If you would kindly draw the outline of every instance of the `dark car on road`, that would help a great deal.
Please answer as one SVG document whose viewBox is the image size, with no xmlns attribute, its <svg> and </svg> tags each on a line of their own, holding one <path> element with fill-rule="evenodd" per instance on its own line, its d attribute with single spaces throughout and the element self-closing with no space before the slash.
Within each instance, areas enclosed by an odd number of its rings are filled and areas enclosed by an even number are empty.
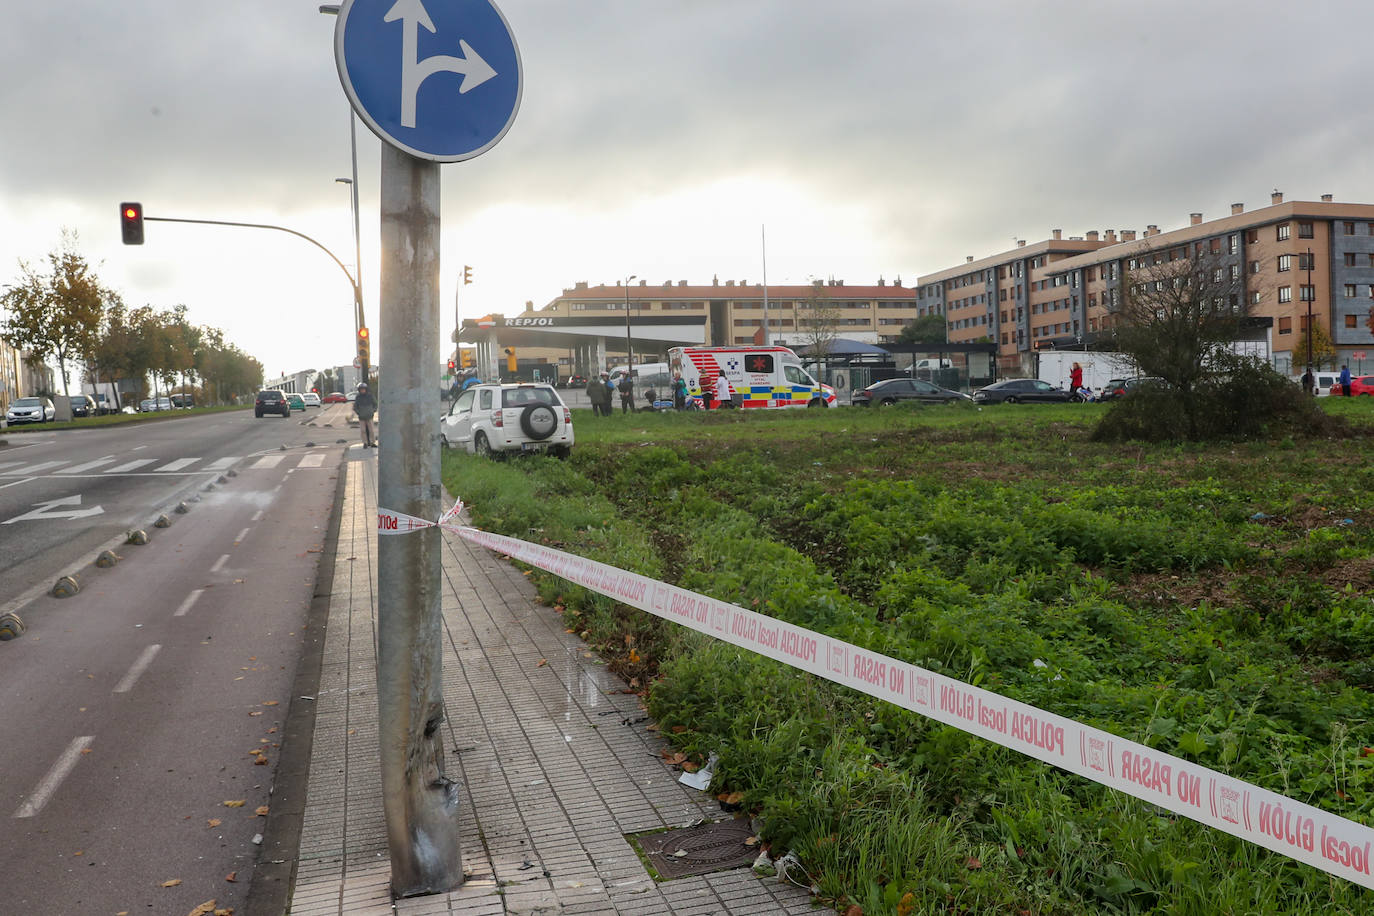
<svg viewBox="0 0 1374 916">
<path fill-rule="evenodd" d="M 1108 381 L 1099 395 L 1098 400 L 1112 400 L 1123 397 L 1139 389 L 1144 385 L 1163 381 L 1154 377 L 1136 377 L 1134 378 L 1115 378 Z"/>
<path fill-rule="evenodd" d="M 266 389 L 258 392 L 255 401 L 255 417 L 260 418 L 269 413 L 277 414 L 283 417 L 290 417 L 291 406 L 284 392 L 276 389 Z"/>
<path fill-rule="evenodd" d="M 900 402 L 935 403 L 948 403 L 969 401 L 968 395 L 918 379 L 898 377 L 879 381 L 851 394 L 851 404 L 855 406 L 890 406 Z"/>
<path fill-rule="evenodd" d="M 974 392 L 972 398 L 977 404 L 1064 402 L 1081 400 L 1080 396 L 1038 379 L 1007 379 L 981 388 Z"/>
<path fill-rule="evenodd" d="M 97 406 L 95 401 L 90 395 L 78 395 L 68 397 L 73 417 L 84 417 L 95 416 L 97 413 Z"/>
</svg>

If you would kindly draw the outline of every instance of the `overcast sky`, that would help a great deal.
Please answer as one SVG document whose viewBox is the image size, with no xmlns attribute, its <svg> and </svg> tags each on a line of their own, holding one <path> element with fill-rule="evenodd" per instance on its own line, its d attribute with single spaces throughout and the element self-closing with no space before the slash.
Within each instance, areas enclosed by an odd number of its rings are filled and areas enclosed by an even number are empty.
<svg viewBox="0 0 1374 916">
<path fill-rule="evenodd" d="M 460 301 L 462 318 L 544 305 L 576 282 L 762 280 L 765 226 L 768 283 L 904 281 L 1062 230 L 1178 228 L 1194 210 L 1218 218 L 1235 202 L 1260 208 L 1276 187 L 1290 199 L 1374 202 L 1374 82 L 1363 40 L 1374 34 L 1374 5 L 1365 0 L 1166 0 L 1147 3 L 1092 0 L 849 0 L 506 0 L 500 5 L 519 46 L 525 76 L 520 111 L 505 138 L 477 159 L 442 166 L 442 310 L 445 337 L 452 329 L 455 289 L 464 263 L 475 272 Z M 319 14 L 315 0 L 190 3 L 180 0 L 11 4 L 0 39 L 0 285 L 16 281 L 21 258 L 38 264 L 73 229 L 79 249 L 130 305 L 187 306 L 194 322 L 220 327 L 272 375 L 352 361 L 351 291 L 341 271 L 315 248 L 282 233 L 150 222 L 143 248 L 121 246 L 116 206 L 137 199 L 151 215 L 280 224 L 315 237 L 354 266 L 349 190 L 349 110 L 332 56 L 335 17 Z M 378 313 L 378 139 L 360 123 L 358 137 L 364 285 L 371 325 Z"/>
</svg>

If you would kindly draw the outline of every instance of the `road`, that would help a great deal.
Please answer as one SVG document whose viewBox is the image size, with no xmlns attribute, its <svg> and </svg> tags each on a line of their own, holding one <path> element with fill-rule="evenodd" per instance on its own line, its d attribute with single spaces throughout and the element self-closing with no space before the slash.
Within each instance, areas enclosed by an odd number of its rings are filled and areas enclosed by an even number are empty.
<svg viewBox="0 0 1374 916">
<path fill-rule="evenodd" d="M 101 429 L 10 436 L 0 455 L 0 560 L 7 608 L 19 603 L 27 632 L 0 645 L 0 851 L 7 877 L 0 885 L 0 914 L 137 913 L 185 914 L 209 899 L 242 912 L 272 797 L 282 728 L 292 701 L 292 683 L 308 634 L 308 614 L 335 498 L 340 461 L 347 453 L 367 461 L 376 453 L 344 448 L 356 442 L 341 405 L 290 418 L 256 418 L 244 411 Z M 133 526 L 148 530 L 149 544 L 117 546 L 120 563 L 107 570 L 89 565 L 96 552 Z M 62 573 L 75 573 L 82 589 L 73 598 L 21 597 L 46 590 Z M 190 509 L 165 530 L 151 527 L 152 518 L 183 500 Z"/>
</svg>

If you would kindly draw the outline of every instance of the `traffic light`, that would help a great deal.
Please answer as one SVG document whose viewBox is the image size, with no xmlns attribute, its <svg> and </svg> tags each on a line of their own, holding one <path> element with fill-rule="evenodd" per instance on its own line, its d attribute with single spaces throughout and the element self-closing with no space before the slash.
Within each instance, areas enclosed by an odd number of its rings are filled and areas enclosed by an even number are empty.
<svg viewBox="0 0 1374 916">
<path fill-rule="evenodd" d="M 357 335 L 357 356 L 361 369 L 366 370 L 370 363 L 370 338 L 368 328 L 364 327 L 358 330 Z"/>
<path fill-rule="evenodd" d="M 122 240 L 125 245 L 142 245 L 144 241 L 143 209 L 140 202 L 126 202 L 120 204 L 120 213 Z"/>
<path fill-rule="evenodd" d="M 507 347 L 502 350 L 506 357 L 507 368 L 508 372 L 513 373 L 517 372 L 517 364 L 516 349 L 513 347 Z"/>
<path fill-rule="evenodd" d="M 450 375 L 456 370 L 456 364 L 454 359 L 449 359 L 447 362 L 447 370 Z"/>
<path fill-rule="evenodd" d="M 464 285 L 469 285 L 472 281 L 471 276 L 472 270 L 471 266 L 465 266 L 464 267 L 463 279 Z"/>
<path fill-rule="evenodd" d="M 475 365 L 475 357 L 474 352 L 470 349 L 461 349 L 459 353 L 461 365 L 464 369 L 473 368 Z"/>
</svg>

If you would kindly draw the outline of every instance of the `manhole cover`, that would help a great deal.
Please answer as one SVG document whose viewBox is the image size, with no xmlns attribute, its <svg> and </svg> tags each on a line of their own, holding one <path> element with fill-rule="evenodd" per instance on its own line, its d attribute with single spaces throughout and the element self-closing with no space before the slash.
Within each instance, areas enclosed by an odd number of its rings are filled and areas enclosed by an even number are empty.
<svg viewBox="0 0 1374 916">
<path fill-rule="evenodd" d="M 752 835 L 748 819 L 723 821 L 661 832 L 632 835 L 627 838 L 640 849 L 662 878 L 668 880 L 735 868 L 751 864 L 757 856 L 757 849 L 745 844 Z"/>
</svg>

